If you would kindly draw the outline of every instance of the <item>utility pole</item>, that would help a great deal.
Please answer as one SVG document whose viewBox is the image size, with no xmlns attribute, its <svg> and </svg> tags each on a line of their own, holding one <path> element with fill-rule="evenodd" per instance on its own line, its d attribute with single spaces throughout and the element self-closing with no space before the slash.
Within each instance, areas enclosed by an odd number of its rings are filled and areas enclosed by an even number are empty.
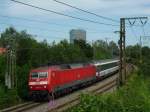
<svg viewBox="0 0 150 112">
<path fill-rule="evenodd" d="M 119 80 L 119 82 L 121 86 L 124 82 L 125 77 L 126 73 L 126 69 L 125 66 L 126 68 L 125 57 L 125 18 L 121 18 L 120 21 L 120 39 L 119 43 L 120 47 L 120 69 L 119 73 L 120 71 L 119 75 L 120 73 Z"/>
<path fill-rule="evenodd" d="M 120 18 L 120 38 L 119 42 L 120 50 L 120 64 L 119 79 L 119 85 L 123 85 L 125 83 L 126 79 L 126 60 L 125 45 L 126 35 L 125 35 L 126 33 L 125 26 L 126 28 L 125 23 L 126 25 L 126 20 L 127 20 L 129 21 L 129 25 L 132 26 L 134 25 L 137 20 L 140 20 L 141 24 L 144 25 L 147 23 L 148 18 L 146 17 L 133 17 L 131 18 Z M 132 20 L 134 21 L 131 22 L 131 20 Z"/>
<path fill-rule="evenodd" d="M 6 55 L 6 63 L 7 61 L 6 65 L 7 63 L 6 67 L 5 80 L 5 84 L 9 90 L 10 89 L 11 89 L 15 87 L 16 85 L 16 76 L 15 72 L 16 66 L 16 62 L 15 47 L 15 42 L 14 41 L 16 40 L 12 39 L 9 39 L 11 40 L 8 40 L 7 50 Z"/>
</svg>

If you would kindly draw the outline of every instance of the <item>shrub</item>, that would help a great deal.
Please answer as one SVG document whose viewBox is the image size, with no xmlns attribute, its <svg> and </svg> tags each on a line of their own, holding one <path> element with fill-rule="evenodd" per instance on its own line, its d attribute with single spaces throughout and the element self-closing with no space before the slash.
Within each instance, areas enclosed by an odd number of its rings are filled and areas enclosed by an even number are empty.
<svg viewBox="0 0 150 112">
<path fill-rule="evenodd" d="M 150 112 L 150 99 L 149 101 L 150 95 L 150 86 L 149 88 L 150 83 L 149 81 L 150 79 L 143 79 L 143 77 L 142 76 L 134 75 L 129 81 L 126 86 L 111 94 L 98 95 L 96 96 L 85 94 L 87 95 L 81 95 L 81 101 L 79 105 L 68 111 L 75 112 Z"/>
<path fill-rule="evenodd" d="M 18 95 L 17 94 L 17 90 L 16 89 L 10 90 L 5 89 L 5 87 L 1 85 L 0 86 L 0 109 L 5 108 L 9 106 L 14 105 L 20 102 L 21 102 L 21 101 Z"/>
</svg>

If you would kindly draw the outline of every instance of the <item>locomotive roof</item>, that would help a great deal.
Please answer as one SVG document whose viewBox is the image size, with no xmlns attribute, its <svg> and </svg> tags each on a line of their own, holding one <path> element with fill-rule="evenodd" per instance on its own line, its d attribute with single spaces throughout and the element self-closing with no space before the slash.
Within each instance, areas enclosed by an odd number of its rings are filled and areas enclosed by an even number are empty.
<svg viewBox="0 0 150 112">
<path fill-rule="evenodd" d="M 55 65 L 47 66 L 43 66 L 33 69 L 33 71 L 36 70 L 40 70 L 53 69 L 67 69 L 80 68 L 90 64 L 86 63 L 75 63 L 73 64 L 67 64 Z"/>
<path fill-rule="evenodd" d="M 119 61 L 117 57 L 116 59 L 108 59 L 102 60 L 94 61 L 87 63 L 79 63 L 65 64 L 57 65 L 43 66 L 33 69 L 33 71 L 36 70 L 40 70 L 53 69 L 70 69 L 83 67 L 87 65 L 92 64 L 96 65 L 103 64 L 116 61 Z"/>
<path fill-rule="evenodd" d="M 55 65 L 56 66 L 44 66 L 33 69 L 34 70 L 42 70 L 51 69 L 55 69 L 59 67 Z"/>
</svg>

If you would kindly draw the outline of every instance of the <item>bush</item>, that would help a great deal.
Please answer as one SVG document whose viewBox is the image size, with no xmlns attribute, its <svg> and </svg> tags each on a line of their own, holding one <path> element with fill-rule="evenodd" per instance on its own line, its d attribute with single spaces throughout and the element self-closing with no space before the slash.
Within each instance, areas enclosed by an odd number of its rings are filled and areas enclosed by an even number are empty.
<svg viewBox="0 0 150 112">
<path fill-rule="evenodd" d="M 17 77 L 17 91 L 19 96 L 23 99 L 28 99 L 29 98 L 28 85 L 28 76 L 30 69 L 31 68 L 27 65 L 25 65 L 21 67 L 18 67 L 18 68 L 17 72 L 18 70 Z"/>
<path fill-rule="evenodd" d="M 68 111 L 75 112 L 150 112 L 150 99 L 149 101 L 150 95 L 150 86 L 149 88 L 150 83 L 149 81 L 150 79 L 144 79 L 142 78 L 144 77 L 135 75 L 135 76 L 132 77 L 129 82 L 126 86 L 111 94 L 100 95 L 96 96 L 85 94 L 87 95 L 81 95 L 81 100 L 80 104 L 72 109 L 71 109 Z"/>
<path fill-rule="evenodd" d="M 17 94 L 17 90 L 15 89 L 11 90 L 7 90 L 4 86 L 0 85 L 0 91 L 1 89 L 0 94 L 0 109 L 5 108 L 9 106 L 15 105 L 16 104 L 20 102 L 21 102 L 21 101 L 18 95 Z"/>
</svg>

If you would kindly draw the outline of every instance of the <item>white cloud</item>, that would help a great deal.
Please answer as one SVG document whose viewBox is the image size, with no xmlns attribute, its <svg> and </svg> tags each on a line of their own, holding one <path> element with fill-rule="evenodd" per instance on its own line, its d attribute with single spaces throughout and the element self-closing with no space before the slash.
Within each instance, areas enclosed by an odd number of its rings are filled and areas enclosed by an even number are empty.
<svg viewBox="0 0 150 112">
<path fill-rule="evenodd" d="M 94 11 L 94 12 L 99 14 L 103 14 L 106 16 L 114 15 L 115 16 L 123 16 L 142 15 L 146 15 L 150 14 L 149 11 L 150 8 L 148 7 L 144 7 L 144 5 L 150 5 L 150 4 L 149 0 L 110 0 L 60 0 L 60 1 L 68 3 L 81 8 L 84 9 L 86 9 L 90 11 Z M 9 14 L 19 16 L 26 16 L 28 17 L 33 16 L 37 17 L 40 15 L 46 18 L 47 17 L 55 19 L 55 18 L 58 19 L 67 18 L 65 17 L 54 14 L 48 12 L 40 11 L 37 9 L 30 8 L 30 7 L 19 4 L 18 4 L 11 2 L 11 4 L 8 8 L 7 11 L 8 9 Z M 76 10 L 73 9 L 55 2 L 52 0 L 17 0 L 23 2 L 28 3 L 41 7 L 52 10 L 60 12 L 69 14 L 73 14 Z"/>
</svg>

